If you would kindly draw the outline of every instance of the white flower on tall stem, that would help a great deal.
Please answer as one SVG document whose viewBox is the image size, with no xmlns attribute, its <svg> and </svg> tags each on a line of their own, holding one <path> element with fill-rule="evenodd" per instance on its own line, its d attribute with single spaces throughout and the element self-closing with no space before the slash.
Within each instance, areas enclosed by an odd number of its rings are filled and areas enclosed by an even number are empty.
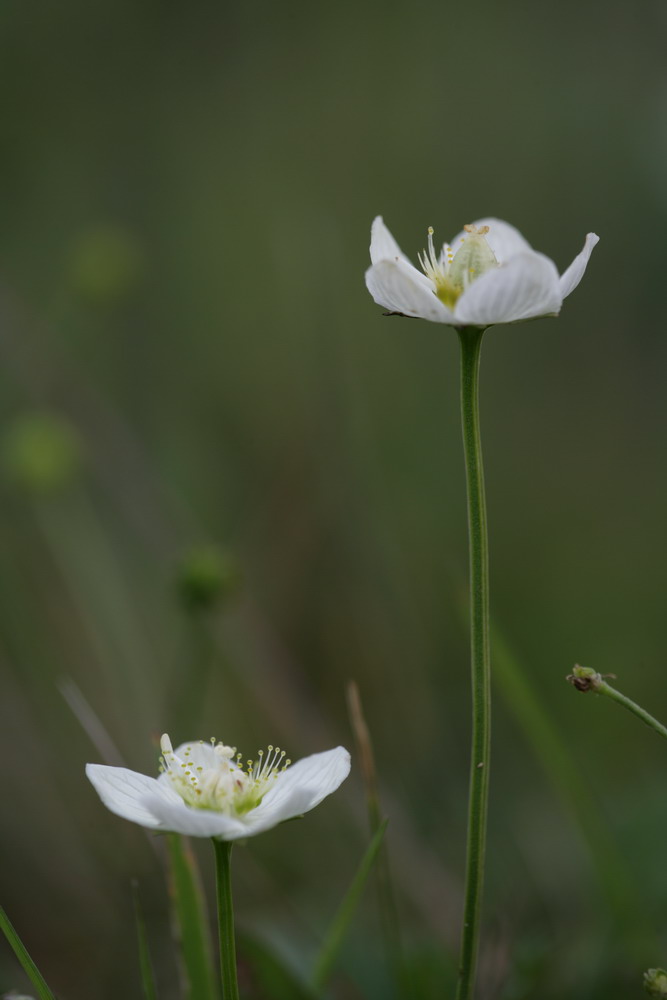
<svg viewBox="0 0 667 1000">
<path fill-rule="evenodd" d="M 439 253 L 435 249 L 432 228 L 428 229 L 428 247 L 419 257 L 421 272 L 409 262 L 379 215 L 372 224 L 370 252 L 372 265 L 366 272 L 366 284 L 375 302 L 390 312 L 456 326 L 488 327 L 495 324 L 517 322 L 542 316 L 558 314 L 564 300 L 581 281 L 592 251 L 599 238 L 593 233 L 588 233 L 583 249 L 560 277 L 553 260 L 536 251 L 512 225 L 497 219 L 487 218 L 465 227 L 450 244 L 445 243 Z"/>
<path fill-rule="evenodd" d="M 156 779 L 122 767 L 88 764 L 85 772 L 104 803 L 112 812 L 139 825 L 161 831 L 231 841 L 253 836 L 310 810 L 338 788 L 350 771 L 350 754 L 342 747 L 309 756 L 292 765 L 280 748 L 269 746 L 268 753 L 259 752 L 257 761 L 243 761 L 236 749 L 215 741 L 183 743 L 175 751 L 167 734 L 161 740 L 160 776 Z"/>
</svg>

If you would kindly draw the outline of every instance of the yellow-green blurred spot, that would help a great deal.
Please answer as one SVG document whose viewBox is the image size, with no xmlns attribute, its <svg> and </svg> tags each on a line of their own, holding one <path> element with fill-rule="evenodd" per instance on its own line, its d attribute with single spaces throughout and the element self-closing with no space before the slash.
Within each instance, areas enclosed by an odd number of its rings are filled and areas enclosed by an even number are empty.
<svg viewBox="0 0 667 1000">
<path fill-rule="evenodd" d="M 41 494 L 54 492 L 66 486 L 75 476 L 81 464 L 82 448 L 78 434 L 73 426 L 64 418 L 54 414 L 33 412 L 19 416 L 5 431 L 1 444 L 2 467 L 6 477 L 12 482 L 29 492 Z"/>
<path fill-rule="evenodd" d="M 240 574 L 238 566 L 231 556 L 213 546 L 202 546 L 191 549 L 184 557 L 178 570 L 177 579 L 178 592 L 185 606 L 189 609 L 208 609 L 235 595 L 240 585 Z"/>
<path fill-rule="evenodd" d="M 139 242 L 131 231 L 116 225 L 103 225 L 80 234 L 72 249 L 69 276 L 74 290 L 89 301 L 105 305 L 123 298 L 137 286 L 145 271 L 145 255 Z"/>
</svg>

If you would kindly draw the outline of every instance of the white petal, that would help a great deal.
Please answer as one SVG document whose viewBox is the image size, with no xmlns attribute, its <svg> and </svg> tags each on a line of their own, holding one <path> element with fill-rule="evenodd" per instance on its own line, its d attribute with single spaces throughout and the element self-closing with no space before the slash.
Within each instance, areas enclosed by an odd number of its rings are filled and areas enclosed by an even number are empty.
<svg viewBox="0 0 667 1000">
<path fill-rule="evenodd" d="M 337 789 L 349 774 L 350 768 L 350 753 L 344 748 L 340 746 L 334 749 L 309 756 L 292 765 L 278 775 L 262 802 L 248 817 L 254 822 L 259 815 L 269 814 L 280 817 L 274 820 L 271 825 L 314 808 L 326 797 Z"/>
<path fill-rule="evenodd" d="M 559 312 L 562 302 L 557 271 L 553 261 L 541 254 L 531 252 L 512 257 L 504 266 L 488 271 L 471 284 L 458 301 L 455 308 L 456 324 L 461 325 L 489 326 L 493 324 L 513 322 Z"/>
<path fill-rule="evenodd" d="M 431 282 L 411 265 L 401 260 L 396 261 L 382 260 L 366 271 L 366 285 L 375 302 L 390 311 L 423 318 L 432 321 L 443 323 L 453 323 L 453 315 L 436 296 Z"/>
<path fill-rule="evenodd" d="M 86 764 L 86 773 L 104 804 L 117 815 L 146 827 L 155 828 L 160 827 L 160 820 L 146 804 L 146 798 L 149 794 L 162 801 L 181 801 L 175 792 L 167 787 L 159 784 L 157 780 L 125 768 L 94 764 Z"/>
<path fill-rule="evenodd" d="M 563 299 L 567 297 L 577 286 L 581 280 L 586 269 L 591 254 L 593 249 L 599 241 L 599 237 L 593 233 L 589 233 L 586 237 L 584 248 L 574 260 L 560 278 L 560 288 Z"/>
<path fill-rule="evenodd" d="M 190 836 L 205 837 L 218 837 L 224 840 L 231 840 L 245 838 L 248 834 L 244 821 L 220 812 L 189 807 L 177 795 L 174 801 L 153 795 L 146 796 L 145 805 L 158 821 L 157 826 L 162 830 Z"/>
<path fill-rule="evenodd" d="M 472 224 L 478 227 L 489 226 L 489 231 L 485 237 L 489 245 L 493 251 L 499 264 L 501 264 L 517 254 L 532 251 L 532 247 L 517 229 L 505 221 L 490 217 L 478 220 Z M 455 254 L 460 247 L 463 239 L 466 235 L 465 231 L 461 231 L 450 244 Z"/>
<path fill-rule="evenodd" d="M 372 223 L 371 234 L 370 254 L 372 263 L 374 264 L 386 259 L 401 259 L 409 263 L 408 258 L 403 254 L 393 236 L 385 225 L 381 216 L 377 216 Z"/>
</svg>

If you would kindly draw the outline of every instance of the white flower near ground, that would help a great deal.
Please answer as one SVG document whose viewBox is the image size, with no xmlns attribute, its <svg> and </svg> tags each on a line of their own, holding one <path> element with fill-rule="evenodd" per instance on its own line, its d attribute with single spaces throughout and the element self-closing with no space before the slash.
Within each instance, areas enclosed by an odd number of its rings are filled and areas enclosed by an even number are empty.
<svg viewBox="0 0 667 1000">
<path fill-rule="evenodd" d="M 165 734 L 161 740 L 160 776 L 156 779 L 122 767 L 86 764 L 86 773 L 106 807 L 119 816 L 151 829 L 230 841 L 253 836 L 312 809 L 340 786 L 350 771 L 350 754 L 342 747 L 311 755 L 292 765 L 280 748 L 269 746 L 267 754 L 259 752 L 257 761 L 243 761 L 236 749 L 215 741 L 186 743 L 173 750 L 169 737 Z"/>
<path fill-rule="evenodd" d="M 418 256 L 422 271 L 414 267 L 402 252 L 379 215 L 372 224 L 370 252 L 372 265 L 366 272 L 366 284 L 375 302 L 390 312 L 456 326 L 486 327 L 501 323 L 511 323 L 558 313 L 564 300 L 581 281 L 592 251 L 599 239 L 593 232 L 587 235 L 583 249 L 561 276 L 551 258 L 535 251 L 520 233 L 510 224 L 494 218 L 486 218 L 468 226 L 437 254 L 434 246 L 432 229 L 428 229 L 428 249 Z"/>
</svg>

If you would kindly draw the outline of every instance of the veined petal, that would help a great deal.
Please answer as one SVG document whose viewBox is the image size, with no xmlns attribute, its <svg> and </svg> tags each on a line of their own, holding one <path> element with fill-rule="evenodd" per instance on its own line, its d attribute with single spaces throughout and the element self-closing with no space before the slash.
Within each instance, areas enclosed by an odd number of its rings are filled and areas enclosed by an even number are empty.
<svg viewBox="0 0 667 1000">
<path fill-rule="evenodd" d="M 532 251 L 531 245 L 514 226 L 500 219 L 490 217 L 478 220 L 472 224 L 478 227 L 489 226 L 489 232 L 485 234 L 485 238 L 494 253 L 499 265 L 518 254 Z M 452 250 L 456 254 L 467 232 L 461 231 L 454 239 L 451 244 Z"/>
<path fill-rule="evenodd" d="M 593 249 L 599 241 L 599 237 L 594 233 L 588 233 L 586 238 L 583 250 L 577 255 L 573 261 L 560 278 L 560 289 L 563 299 L 567 297 L 577 286 L 580 282 L 583 276 Z"/>
<path fill-rule="evenodd" d="M 249 834 L 245 824 L 242 820 L 224 813 L 211 810 L 190 808 L 177 795 L 175 800 L 170 800 L 151 794 L 144 799 L 145 806 L 158 821 L 156 826 L 165 831 L 200 837 L 218 837 L 225 840 L 241 839 Z"/>
<path fill-rule="evenodd" d="M 432 284 L 428 278 L 416 270 L 410 263 L 400 260 L 381 260 L 366 271 L 366 285 L 375 302 L 390 311 L 423 318 L 434 322 L 447 323 L 453 322 L 453 315 L 436 296 Z"/>
<path fill-rule="evenodd" d="M 515 255 L 503 266 L 486 272 L 470 285 L 458 301 L 455 308 L 455 320 L 457 325 L 489 326 L 495 324 L 513 322 L 559 312 L 562 302 L 558 274 L 554 262 L 542 254 L 532 252 Z"/>
<path fill-rule="evenodd" d="M 258 807 L 247 814 L 244 818 L 246 831 L 245 836 L 253 836 L 273 827 L 284 821 L 300 816 L 311 809 L 318 803 L 314 801 L 314 792 L 312 788 L 306 787 L 294 787 L 280 798 L 267 804 L 265 799 Z"/>
<path fill-rule="evenodd" d="M 157 780 L 126 768 L 94 764 L 86 764 L 86 773 L 105 806 L 117 815 L 146 827 L 155 828 L 160 827 L 160 820 L 146 804 L 146 797 L 151 796 L 157 800 L 172 804 L 183 802 L 180 798 L 168 785 L 159 784 Z"/>
<path fill-rule="evenodd" d="M 401 259 L 409 263 L 408 258 L 403 254 L 394 238 L 384 223 L 382 216 L 377 216 L 372 223 L 371 234 L 370 254 L 372 263 L 375 264 L 382 260 L 391 259 L 389 260 Z"/>
<path fill-rule="evenodd" d="M 255 812 L 268 808 L 276 808 L 296 789 L 307 789 L 311 799 L 308 809 L 312 809 L 338 788 L 348 775 L 350 770 L 350 754 L 344 747 L 339 746 L 334 749 L 313 754 L 298 761 L 279 774 Z"/>
</svg>

